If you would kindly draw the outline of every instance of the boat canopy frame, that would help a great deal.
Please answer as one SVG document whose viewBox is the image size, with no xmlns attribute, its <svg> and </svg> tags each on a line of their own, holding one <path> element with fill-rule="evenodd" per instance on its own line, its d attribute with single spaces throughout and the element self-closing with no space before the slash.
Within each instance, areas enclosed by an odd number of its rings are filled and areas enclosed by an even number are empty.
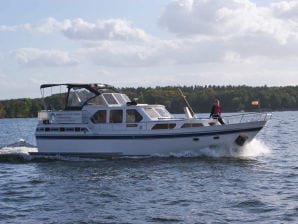
<svg viewBox="0 0 298 224">
<path fill-rule="evenodd" d="M 65 103 L 64 110 L 81 110 L 83 107 L 85 105 L 91 100 L 96 97 L 103 94 L 103 92 L 109 91 L 110 90 L 114 92 L 119 93 L 119 91 L 114 87 L 110 85 L 98 83 L 89 84 L 79 83 L 62 83 L 60 84 L 41 84 L 40 88 L 42 95 L 44 105 L 46 110 L 47 110 L 47 106 L 45 102 L 45 98 L 43 92 L 44 89 L 49 88 L 61 86 L 65 86 L 67 89 L 67 94 L 65 98 Z M 89 98 L 80 106 L 69 106 L 68 103 L 70 95 L 70 93 L 73 88 L 73 90 L 80 89 L 85 89 L 89 91 L 95 95 Z"/>
<path fill-rule="evenodd" d="M 69 89 L 76 88 L 84 88 L 94 93 L 99 93 L 99 96 L 102 92 L 98 91 L 101 90 L 108 90 L 106 89 L 112 90 L 116 92 L 119 92 L 116 88 L 110 85 L 97 83 L 90 84 L 78 83 L 64 83 L 60 84 L 42 84 L 40 87 L 40 89 L 42 89 L 59 86 L 65 86 Z"/>
</svg>

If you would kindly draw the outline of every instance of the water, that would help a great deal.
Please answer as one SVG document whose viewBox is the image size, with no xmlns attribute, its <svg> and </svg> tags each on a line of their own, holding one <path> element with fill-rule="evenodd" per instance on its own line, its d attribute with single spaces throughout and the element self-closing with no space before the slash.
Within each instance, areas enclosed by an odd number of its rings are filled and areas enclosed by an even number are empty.
<svg viewBox="0 0 298 224">
<path fill-rule="evenodd" d="M 223 155 L 217 151 L 210 149 L 204 149 L 200 155 L 190 155 L 167 157 L 105 159 L 45 158 L 33 159 L 26 152 L 37 149 L 26 147 L 9 147 L 0 149 L 0 223 L 182 223 L 298 223 L 298 153 L 297 149 L 298 141 L 298 112 L 275 112 L 268 126 L 261 131 L 254 142 L 238 153 L 233 152 L 229 155 Z M 33 133 L 36 123 L 36 119 L 2 119 L 0 123 L 0 147 L 16 142 L 21 138 L 31 144 L 35 144 Z"/>
</svg>

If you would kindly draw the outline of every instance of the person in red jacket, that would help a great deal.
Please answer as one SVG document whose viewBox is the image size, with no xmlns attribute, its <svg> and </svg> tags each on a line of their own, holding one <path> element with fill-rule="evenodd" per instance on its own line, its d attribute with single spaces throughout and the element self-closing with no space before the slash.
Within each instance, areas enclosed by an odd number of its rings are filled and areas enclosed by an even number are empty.
<svg viewBox="0 0 298 224">
<path fill-rule="evenodd" d="M 211 109 L 210 118 L 212 117 L 213 119 L 217 119 L 221 124 L 225 124 L 221 117 L 221 110 L 220 103 L 218 99 L 215 99 L 214 103 Z"/>
</svg>

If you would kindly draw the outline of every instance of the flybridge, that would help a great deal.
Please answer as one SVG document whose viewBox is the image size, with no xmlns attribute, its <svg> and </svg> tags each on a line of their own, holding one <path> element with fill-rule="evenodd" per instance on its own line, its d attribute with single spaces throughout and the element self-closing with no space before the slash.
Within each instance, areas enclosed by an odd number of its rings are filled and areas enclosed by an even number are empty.
<svg viewBox="0 0 298 224">
<path fill-rule="evenodd" d="M 64 84 L 44 84 L 40 86 L 45 105 L 45 109 L 50 108 L 45 101 L 45 93 L 44 89 L 56 87 L 60 88 L 60 94 L 64 99 L 65 104 L 64 106 L 64 110 L 80 110 L 86 105 L 96 105 L 105 106 L 109 105 L 113 106 L 120 105 L 124 105 L 132 101 L 124 94 L 120 93 L 112 86 L 105 84 L 82 84 L 66 83 Z M 62 91 L 62 87 L 66 88 L 66 90 Z"/>
</svg>

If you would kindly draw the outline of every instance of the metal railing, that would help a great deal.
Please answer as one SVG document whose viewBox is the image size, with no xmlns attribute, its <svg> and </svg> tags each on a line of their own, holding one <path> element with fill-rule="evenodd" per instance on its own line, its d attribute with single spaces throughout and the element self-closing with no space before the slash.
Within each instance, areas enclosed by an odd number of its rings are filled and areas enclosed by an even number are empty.
<svg viewBox="0 0 298 224">
<path fill-rule="evenodd" d="M 263 121 L 267 121 L 271 119 L 272 115 L 272 114 L 263 112 L 265 113 L 252 113 L 238 114 L 226 116 L 221 117 L 224 119 L 225 123 L 229 124 L 242 123 L 250 122 Z"/>
<path fill-rule="evenodd" d="M 210 121 L 209 117 L 202 118 L 186 119 L 182 113 L 181 116 L 164 119 L 127 123 L 99 123 L 98 126 L 104 129 L 109 130 L 149 130 L 156 129 L 154 130 L 186 128 L 182 126 L 185 124 L 190 124 L 193 128 L 192 124 L 198 124 L 198 122 L 203 126 L 209 126 L 212 119 Z M 269 113 L 262 112 L 264 113 L 252 113 L 234 114 L 226 115 L 222 116 L 223 120 L 224 120 L 225 124 L 232 124 L 252 122 L 261 121 L 267 121 L 271 119 L 272 115 Z M 63 124 L 74 124 L 82 123 L 87 124 L 90 118 L 89 114 L 82 115 L 74 114 L 76 116 L 70 117 L 73 119 L 67 119 L 67 123 L 61 117 L 59 121 L 63 120 Z M 53 122 L 55 119 L 58 113 L 55 114 L 55 118 L 52 118 L 51 115 L 54 112 L 48 111 L 39 112 L 38 117 L 40 121 L 47 120 L 51 123 L 60 123 L 58 122 Z M 75 119 L 79 117 L 82 119 Z M 158 124 L 160 126 L 154 126 Z M 72 113 L 71 111 L 68 113 Z M 172 125 L 175 124 L 175 126 Z"/>
</svg>

